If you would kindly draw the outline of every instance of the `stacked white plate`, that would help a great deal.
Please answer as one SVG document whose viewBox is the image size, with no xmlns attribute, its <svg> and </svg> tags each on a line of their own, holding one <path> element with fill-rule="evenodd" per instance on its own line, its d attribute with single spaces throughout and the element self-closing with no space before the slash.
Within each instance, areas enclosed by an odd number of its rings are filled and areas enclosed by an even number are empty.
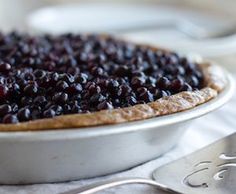
<svg viewBox="0 0 236 194">
<path fill-rule="evenodd" d="M 197 10 L 190 7 L 177 7 L 143 4 L 139 5 L 127 4 L 101 3 L 82 3 L 84 4 L 63 5 L 51 7 L 47 7 L 34 12 L 28 17 L 27 23 L 30 31 L 38 33 L 46 33 L 59 34 L 68 32 L 111 33 L 119 34 L 131 40 L 149 43 L 172 49 L 184 53 L 198 53 L 205 57 L 218 56 L 233 53 L 236 49 L 236 35 L 225 37 L 210 39 L 194 39 L 172 28 L 158 28 L 150 30 L 144 29 L 137 31 L 133 30 L 142 26 L 155 26 L 168 22 L 188 22 L 202 27 L 209 31 L 217 31 L 235 25 L 235 19 L 233 18 L 226 17 L 226 14 L 218 13 L 207 13 L 203 10 Z"/>
</svg>

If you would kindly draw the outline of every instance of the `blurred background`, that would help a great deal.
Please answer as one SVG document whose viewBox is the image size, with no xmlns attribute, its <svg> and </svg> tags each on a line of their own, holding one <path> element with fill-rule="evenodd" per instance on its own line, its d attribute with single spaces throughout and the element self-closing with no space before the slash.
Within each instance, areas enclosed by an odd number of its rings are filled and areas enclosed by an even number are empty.
<svg viewBox="0 0 236 194">
<path fill-rule="evenodd" d="M 67 32 L 104 33 L 110 33 L 133 41 L 152 44 L 175 50 L 181 53 L 196 56 L 200 55 L 206 58 L 212 59 L 232 70 L 236 70 L 236 18 L 236 0 L 129 0 L 92 0 L 10 0 L 0 0 L 0 31 L 6 31 L 19 30 L 37 34 L 44 33 L 58 34 Z"/>
</svg>

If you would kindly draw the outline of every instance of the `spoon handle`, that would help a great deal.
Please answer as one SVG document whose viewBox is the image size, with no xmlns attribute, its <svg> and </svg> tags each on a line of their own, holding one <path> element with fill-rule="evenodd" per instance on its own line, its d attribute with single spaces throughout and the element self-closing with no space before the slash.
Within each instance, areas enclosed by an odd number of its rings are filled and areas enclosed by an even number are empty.
<svg viewBox="0 0 236 194">
<path fill-rule="evenodd" d="M 100 191 L 114 187 L 122 185 L 131 184 L 144 184 L 153 186 L 157 187 L 158 190 L 167 191 L 165 192 L 176 194 L 182 194 L 169 188 L 163 185 L 159 184 L 155 181 L 149 179 L 139 178 L 128 178 L 124 179 L 124 178 L 122 179 L 118 179 L 98 182 L 85 187 L 79 188 L 69 191 L 61 193 L 59 194 L 93 194 Z"/>
</svg>

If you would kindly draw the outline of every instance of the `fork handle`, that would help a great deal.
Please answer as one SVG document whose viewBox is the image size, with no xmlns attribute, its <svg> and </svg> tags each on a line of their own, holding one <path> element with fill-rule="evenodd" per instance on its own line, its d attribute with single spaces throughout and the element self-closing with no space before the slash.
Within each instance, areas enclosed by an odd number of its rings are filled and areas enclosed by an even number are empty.
<svg viewBox="0 0 236 194">
<path fill-rule="evenodd" d="M 173 190 L 150 179 L 138 178 L 124 178 L 122 179 L 118 179 L 98 182 L 84 187 L 79 188 L 69 191 L 61 193 L 59 194 L 93 194 L 100 191 L 118 186 L 129 184 L 143 184 L 150 185 L 155 187 L 159 190 L 165 191 L 174 194 L 182 194 L 178 192 Z"/>
</svg>

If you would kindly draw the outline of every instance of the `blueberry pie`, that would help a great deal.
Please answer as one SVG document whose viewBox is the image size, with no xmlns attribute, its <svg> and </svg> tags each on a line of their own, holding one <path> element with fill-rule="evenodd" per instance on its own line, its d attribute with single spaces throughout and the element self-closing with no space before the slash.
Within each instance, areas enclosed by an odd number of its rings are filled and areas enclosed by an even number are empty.
<svg viewBox="0 0 236 194">
<path fill-rule="evenodd" d="M 100 35 L 81 35 L 67 34 L 59 36 L 46 35 L 42 36 L 34 36 L 13 32 L 8 34 L 0 33 L 0 131 L 14 131 L 60 129 L 85 127 L 119 123 L 146 119 L 178 112 L 193 108 L 210 100 L 217 96 L 225 87 L 225 79 L 220 68 L 207 62 L 198 63 L 191 61 L 173 52 L 144 45 L 138 45 L 108 36 Z"/>
</svg>

